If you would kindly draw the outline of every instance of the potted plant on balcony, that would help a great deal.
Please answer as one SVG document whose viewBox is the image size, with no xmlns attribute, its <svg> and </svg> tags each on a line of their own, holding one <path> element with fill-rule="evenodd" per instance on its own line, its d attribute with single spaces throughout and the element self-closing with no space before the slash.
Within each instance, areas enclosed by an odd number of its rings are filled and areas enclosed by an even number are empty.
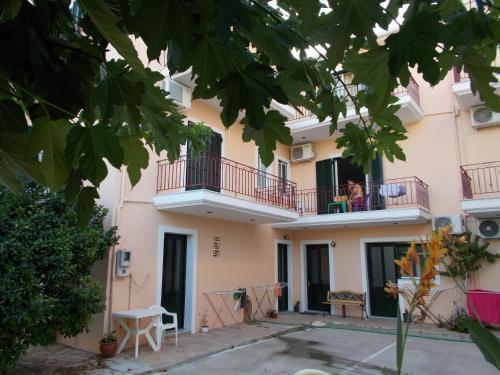
<svg viewBox="0 0 500 375">
<path fill-rule="evenodd" d="M 102 339 L 100 341 L 100 350 L 101 354 L 104 358 L 108 358 L 112 357 L 116 354 L 118 342 L 117 338 L 116 331 L 112 331 L 111 333 L 104 335 Z"/>
<path fill-rule="evenodd" d="M 200 322 L 201 326 L 200 329 L 202 333 L 207 333 L 209 329 L 208 324 L 208 315 L 206 311 L 203 311 L 200 315 Z"/>
</svg>

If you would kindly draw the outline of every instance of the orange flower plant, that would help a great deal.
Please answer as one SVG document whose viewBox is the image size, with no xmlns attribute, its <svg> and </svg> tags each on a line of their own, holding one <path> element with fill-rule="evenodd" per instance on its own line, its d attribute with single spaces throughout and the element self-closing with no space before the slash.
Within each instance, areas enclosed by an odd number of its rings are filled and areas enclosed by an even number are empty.
<svg viewBox="0 0 500 375">
<path fill-rule="evenodd" d="M 394 262 L 399 266 L 401 274 L 410 278 L 414 286 L 413 290 L 401 288 L 393 282 L 388 282 L 384 291 L 397 300 L 400 295 L 408 306 L 408 316 L 404 330 L 401 318 L 400 308 L 398 302 L 397 315 L 398 322 L 397 351 L 397 366 L 398 374 L 401 374 L 405 346 L 412 315 L 417 308 L 421 311 L 421 315 L 420 319 L 424 320 L 428 316 L 433 314 L 426 308 L 425 297 L 429 295 L 431 290 L 435 285 L 434 281 L 438 273 L 438 265 L 442 262 L 446 252 L 444 245 L 444 239 L 448 237 L 450 233 L 450 228 L 446 227 L 436 232 L 433 232 L 428 241 L 421 241 L 421 246 L 424 256 L 424 261 L 422 266 L 416 247 L 416 241 L 412 242 L 405 256 Z M 415 277 L 414 268 L 420 268 L 420 277 Z"/>
</svg>

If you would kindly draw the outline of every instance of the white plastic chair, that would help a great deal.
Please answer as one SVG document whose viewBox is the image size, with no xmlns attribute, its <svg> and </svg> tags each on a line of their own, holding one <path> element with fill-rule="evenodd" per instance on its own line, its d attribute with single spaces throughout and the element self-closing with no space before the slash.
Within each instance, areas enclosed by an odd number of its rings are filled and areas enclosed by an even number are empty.
<svg viewBox="0 0 500 375">
<path fill-rule="evenodd" d="M 176 347 L 178 344 L 178 322 L 176 313 L 168 312 L 166 309 L 159 305 L 153 305 L 148 308 L 151 309 L 156 309 L 160 310 L 162 314 L 159 319 L 154 325 L 157 330 L 157 335 L 159 330 L 161 337 L 161 344 L 164 340 L 164 333 L 166 330 L 175 329 L 175 341 Z M 163 315 L 171 316 L 174 321 L 171 323 L 163 323 L 162 319 Z"/>
</svg>

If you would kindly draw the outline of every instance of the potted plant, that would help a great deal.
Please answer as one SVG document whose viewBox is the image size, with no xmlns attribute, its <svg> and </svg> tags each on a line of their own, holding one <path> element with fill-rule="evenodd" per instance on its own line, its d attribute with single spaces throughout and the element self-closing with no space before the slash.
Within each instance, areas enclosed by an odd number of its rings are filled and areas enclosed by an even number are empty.
<svg viewBox="0 0 500 375">
<path fill-rule="evenodd" d="M 118 342 L 117 338 L 116 331 L 112 331 L 111 333 L 105 335 L 100 341 L 100 351 L 102 356 L 106 358 L 108 358 L 112 357 L 116 354 Z"/>
<path fill-rule="evenodd" d="M 203 333 L 207 333 L 209 329 L 208 324 L 208 315 L 206 311 L 205 311 L 199 316 L 201 317 L 200 321 L 201 325 L 201 332 Z"/>
<path fill-rule="evenodd" d="M 297 301 L 294 306 L 294 312 L 300 312 L 300 301 Z"/>
</svg>

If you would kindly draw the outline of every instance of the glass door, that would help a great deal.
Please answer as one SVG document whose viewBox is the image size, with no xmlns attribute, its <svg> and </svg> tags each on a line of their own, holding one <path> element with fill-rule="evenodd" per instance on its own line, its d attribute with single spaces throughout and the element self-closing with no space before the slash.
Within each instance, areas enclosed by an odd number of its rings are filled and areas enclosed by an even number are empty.
<svg viewBox="0 0 500 375">
<path fill-rule="evenodd" d="M 278 263 L 277 266 L 278 278 L 278 282 L 283 282 L 288 283 L 288 244 L 279 243 L 277 250 L 278 251 L 277 258 Z M 283 289 L 282 290 L 282 295 L 278 299 L 278 307 L 279 311 L 288 311 L 288 287 Z"/>
<path fill-rule="evenodd" d="M 166 233 L 164 239 L 163 269 L 162 280 L 161 304 L 167 311 L 177 313 L 178 323 L 179 328 L 184 328 L 184 318 L 186 287 L 186 272 L 187 236 L 174 234 Z M 164 322 L 171 322 L 171 318 L 163 315 Z"/>
<path fill-rule="evenodd" d="M 367 256 L 369 284 L 370 306 L 371 315 L 386 317 L 396 317 L 397 305 L 397 301 L 391 296 L 386 293 L 384 289 L 388 281 L 397 282 L 397 269 L 394 261 L 397 255 L 394 244 L 369 244 L 367 247 Z"/>
<path fill-rule="evenodd" d="M 410 245 L 408 242 L 390 242 L 386 243 L 369 243 L 366 248 L 367 256 L 368 273 L 370 304 L 371 314 L 375 316 L 392 317 L 396 317 L 397 307 L 397 300 L 385 293 L 384 289 L 388 281 L 396 283 L 401 276 L 398 268 L 394 262 L 395 259 L 399 259 L 405 255 Z M 417 252 L 420 257 L 421 263 L 423 263 L 423 258 L 421 246 L 417 244 Z M 418 277 L 420 274 L 420 269 L 414 264 L 414 275 Z"/>
<path fill-rule="evenodd" d="M 317 245 L 306 245 L 307 271 L 307 288 L 308 310 L 319 311 L 330 311 L 330 306 L 322 303 L 322 302 L 326 301 L 327 293 L 330 288 L 330 276 L 329 263 L 328 244 L 321 244 Z"/>
</svg>

